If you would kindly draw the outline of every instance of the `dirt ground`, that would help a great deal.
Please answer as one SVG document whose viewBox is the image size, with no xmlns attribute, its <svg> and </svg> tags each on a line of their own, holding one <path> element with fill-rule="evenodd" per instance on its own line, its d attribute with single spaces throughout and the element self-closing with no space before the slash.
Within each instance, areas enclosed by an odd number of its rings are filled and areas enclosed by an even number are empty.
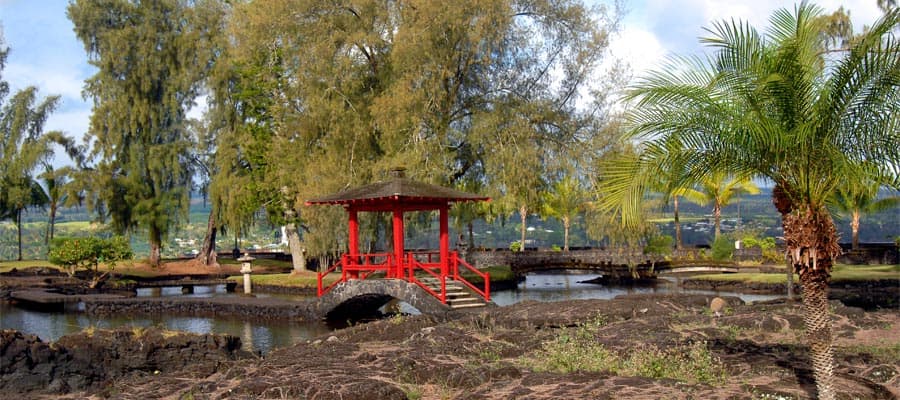
<svg viewBox="0 0 900 400">
<path fill-rule="evenodd" d="M 730 297 L 723 317 L 713 317 L 707 305 L 711 299 L 705 296 L 635 295 L 611 300 L 583 300 L 552 303 L 526 302 L 506 307 L 493 307 L 478 312 L 433 316 L 400 316 L 340 330 L 320 338 L 274 351 L 264 358 L 250 357 L 209 366 L 170 371 L 130 373 L 91 391 L 65 394 L 29 393 L 28 398 L 207 399 L 710 399 L 814 399 L 815 392 L 807 349 L 803 344 L 801 305 L 788 302 L 748 305 Z M 833 310 L 837 368 L 835 385 L 842 399 L 896 399 L 900 390 L 900 315 L 894 310 L 868 312 L 834 303 Z M 666 352 L 668 348 L 686 352 L 672 359 L 648 364 L 640 374 L 623 365 L 595 363 L 597 356 L 610 355 L 623 359 Z M 697 370 L 709 367 L 714 379 L 653 377 L 680 363 Z M 710 357 L 706 365 L 691 359 L 695 353 Z"/>
</svg>

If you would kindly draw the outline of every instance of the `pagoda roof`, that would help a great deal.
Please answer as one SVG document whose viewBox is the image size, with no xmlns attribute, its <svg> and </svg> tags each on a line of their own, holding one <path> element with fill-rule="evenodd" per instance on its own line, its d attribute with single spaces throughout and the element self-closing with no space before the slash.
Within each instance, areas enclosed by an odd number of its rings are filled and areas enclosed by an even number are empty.
<svg viewBox="0 0 900 400">
<path fill-rule="evenodd" d="M 316 205 L 325 204 L 336 205 L 340 204 L 351 205 L 387 205 L 399 202 L 407 203 L 432 204 L 438 204 L 452 202 L 479 201 L 489 201 L 487 197 L 440 186 L 417 181 L 404 177 L 401 171 L 394 170 L 392 179 L 352 188 L 322 197 L 306 201 L 305 205 Z"/>
</svg>

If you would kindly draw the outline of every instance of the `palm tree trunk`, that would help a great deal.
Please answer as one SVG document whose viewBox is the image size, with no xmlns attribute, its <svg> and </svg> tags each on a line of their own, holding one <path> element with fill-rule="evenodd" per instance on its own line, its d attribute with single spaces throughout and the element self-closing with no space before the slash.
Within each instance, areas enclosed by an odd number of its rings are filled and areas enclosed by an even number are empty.
<svg viewBox="0 0 900 400">
<path fill-rule="evenodd" d="M 860 213 L 858 209 L 854 210 L 853 209 L 851 225 L 852 233 L 852 250 L 858 250 L 859 246 L 859 235 L 860 217 Z"/>
<path fill-rule="evenodd" d="M 804 309 L 804 322 L 818 394 L 819 400 L 831 400 L 835 398 L 833 383 L 834 360 L 832 344 L 833 340 L 832 333 L 830 313 L 828 301 L 828 274 L 821 265 L 819 270 L 813 271 L 809 270 L 799 276 L 802 289 L 802 301 Z M 826 262 L 820 259 L 818 263 Z M 796 263 L 795 268 L 800 267 Z"/>
<path fill-rule="evenodd" d="M 50 207 L 49 213 L 48 230 L 48 243 L 53 240 L 55 232 L 55 220 L 58 209 L 58 207 L 54 202 Z"/>
<path fill-rule="evenodd" d="M 569 237 L 570 223 L 570 219 L 568 216 L 564 216 L 562 220 L 563 220 L 564 232 L 564 246 L 563 250 L 565 251 L 569 251 Z"/>
<path fill-rule="evenodd" d="M 721 210 L 721 206 L 717 202 L 714 206 L 713 214 L 714 218 L 714 240 L 718 239 L 720 235 L 720 228 Z"/>
<path fill-rule="evenodd" d="M 525 251 L 526 230 L 527 208 L 524 204 L 519 209 L 521 220 L 521 242 L 520 251 Z"/>
<path fill-rule="evenodd" d="M 210 209 L 210 213 L 208 219 L 208 224 L 204 240 L 197 258 L 202 264 L 209 266 L 217 265 L 216 241 L 217 233 L 217 220 L 214 211 Z"/>
<path fill-rule="evenodd" d="M 676 250 L 682 250 L 682 233 L 680 224 L 679 213 L 679 204 L 678 197 L 676 194 L 673 198 L 674 214 L 674 220 L 676 239 Z"/>
<path fill-rule="evenodd" d="M 824 208 L 814 209 L 807 205 L 802 205 L 796 210 L 784 191 L 777 188 L 773 193 L 774 203 L 781 213 L 785 239 L 791 266 L 800 276 L 805 327 L 819 400 L 832 400 L 836 397 L 833 386 L 834 370 L 833 342 L 828 295 L 828 283 L 834 258 L 841 253 L 837 240 L 837 233 L 830 215 Z"/>
<path fill-rule="evenodd" d="M 22 209 L 18 209 L 16 212 L 17 239 L 18 247 L 17 246 L 18 251 L 18 255 L 17 260 L 22 261 L 23 260 L 22 251 Z"/>
</svg>

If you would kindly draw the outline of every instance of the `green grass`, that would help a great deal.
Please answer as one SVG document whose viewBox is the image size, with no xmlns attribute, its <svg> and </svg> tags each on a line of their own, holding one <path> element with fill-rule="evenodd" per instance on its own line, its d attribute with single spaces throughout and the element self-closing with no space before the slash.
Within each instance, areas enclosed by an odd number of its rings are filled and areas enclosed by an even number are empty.
<svg viewBox="0 0 900 400">
<path fill-rule="evenodd" d="M 46 260 L 26 260 L 24 261 L 4 261 L 0 262 L 0 272 L 8 272 L 14 268 L 20 270 L 24 268 L 35 267 L 45 267 L 58 268 Z"/>
<path fill-rule="evenodd" d="M 608 349 L 595 338 L 596 331 L 603 324 L 601 320 L 579 325 L 573 328 L 562 328 L 554 339 L 543 343 L 542 347 L 519 358 L 517 362 L 524 367 L 537 371 L 568 373 L 579 371 L 608 371 L 621 376 L 641 376 L 657 379 L 667 378 L 685 382 L 697 382 L 716 385 L 726 382 L 727 372 L 724 365 L 718 357 L 709 350 L 704 342 L 696 342 L 661 348 L 650 344 L 638 352 L 619 353 Z"/>
<path fill-rule="evenodd" d="M 251 274 L 251 283 L 257 285 L 281 286 L 288 287 L 304 287 L 313 288 L 317 287 L 317 275 L 313 272 L 306 272 L 299 274 L 286 273 L 280 274 Z M 328 285 L 336 281 L 340 278 L 340 274 L 331 274 L 325 277 L 323 284 Z M 228 279 L 243 283 L 243 277 L 241 276 L 231 276 Z"/>
<path fill-rule="evenodd" d="M 832 282 L 843 282 L 877 280 L 893 280 L 900 279 L 900 265 L 849 265 L 837 264 L 832 271 Z M 695 279 L 717 281 L 728 281 L 750 283 L 758 283 L 781 284 L 786 283 L 787 279 L 786 274 L 782 273 L 735 273 L 731 274 L 712 274 L 698 275 L 691 277 Z M 799 276 L 795 274 L 794 279 L 795 283 L 799 281 Z"/>
<path fill-rule="evenodd" d="M 483 272 L 489 273 L 491 282 L 515 280 L 515 275 L 509 266 L 490 266 L 479 270 Z M 465 268 L 460 270 L 462 273 L 462 277 L 473 284 L 478 284 L 483 283 L 483 279 L 479 276 Z"/>
<path fill-rule="evenodd" d="M 269 267 L 275 269 L 281 269 L 289 271 L 293 268 L 291 261 L 283 260 L 269 259 L 259 258 L 252 262 L 253 267 Z M 231 258 L 222 257 L 217 259 L 217 262 L 222 265 L 238 265 L 242 263 Z"/>
</svg>

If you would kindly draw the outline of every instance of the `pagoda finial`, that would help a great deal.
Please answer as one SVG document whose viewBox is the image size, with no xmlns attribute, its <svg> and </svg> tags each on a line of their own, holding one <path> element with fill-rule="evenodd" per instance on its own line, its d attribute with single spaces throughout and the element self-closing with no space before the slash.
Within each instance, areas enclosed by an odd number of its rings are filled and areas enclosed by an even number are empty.
<svg viewBox="0 0 900 400">
<path fill-rule="evenodd" d="M 406 168 L 404 167 L 396 166 L 398 167 L 393 167 L 390 171 L 390 176 L 393 178 L 405 178 L 405 174 Z"/>
</svg>

